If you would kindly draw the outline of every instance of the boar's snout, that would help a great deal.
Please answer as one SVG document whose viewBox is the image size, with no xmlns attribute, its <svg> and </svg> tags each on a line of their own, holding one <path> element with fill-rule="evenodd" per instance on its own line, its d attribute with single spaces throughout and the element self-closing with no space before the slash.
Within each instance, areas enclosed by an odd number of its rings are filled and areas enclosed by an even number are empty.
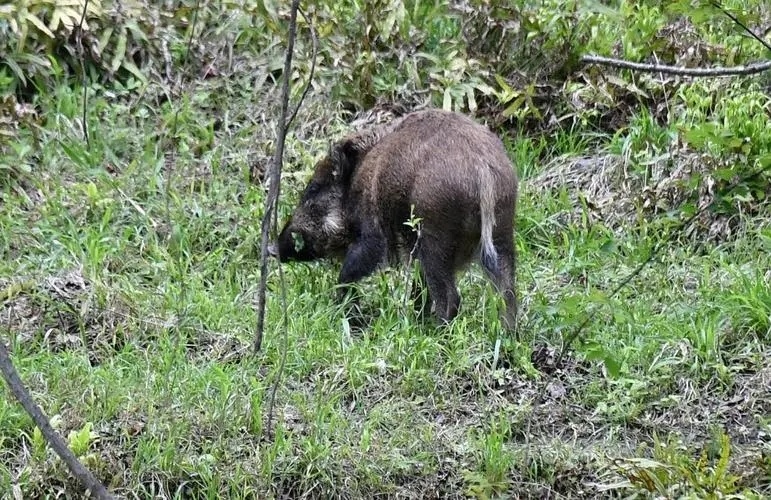
<svg viewBox="0 0 771 500">
<path fill-rule="evenodd" d="M 284 227 L 279 236 L 277 242 L 272 244 L 272 255 L 278 258 L 280 262 L 293 261 L 308 261 L 316 258 L 308 235 L 304 232 L 294 227 L 290 222 Z M 271 252 L 270 246 L 268 251 Z"/>
<path fill-rule="evenodd" d="M 268 244 L 267 252 L 269 256 L 274 258 L 279 257 L 279 255 L 278 244 L 274 241 L 273 241 Z"/>
</svg>

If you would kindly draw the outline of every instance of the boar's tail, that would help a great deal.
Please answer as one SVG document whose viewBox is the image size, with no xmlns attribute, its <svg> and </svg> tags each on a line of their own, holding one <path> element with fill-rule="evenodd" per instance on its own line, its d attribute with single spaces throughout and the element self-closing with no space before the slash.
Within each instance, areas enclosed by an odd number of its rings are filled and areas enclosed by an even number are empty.
<svg viewBox="0 0 771 500">
<path fill-rule="evenodd" d="M 481 245 L 480 257 L 481 263 L 485 270 L 493 276 L 498 277 L 500 273 L 498 262 L 498 255 L 493 242 L 493 229 L 495 222 L 496 187 L 494 175 L 490 166 L 484 165 L 480 172 L 479 183 L 481 230 L 480 247 Z"/>
</svg>

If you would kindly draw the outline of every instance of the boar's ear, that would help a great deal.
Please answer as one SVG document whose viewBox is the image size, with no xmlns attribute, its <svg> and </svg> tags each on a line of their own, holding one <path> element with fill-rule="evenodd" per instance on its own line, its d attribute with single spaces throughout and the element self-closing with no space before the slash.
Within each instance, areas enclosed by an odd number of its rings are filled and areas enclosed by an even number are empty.
<svg viewBox="0 0 771 500">
<path fill-rule="evenodd" d="M 359 162 L 361 153 L 358 147 L 352 140 L 345 139 L 336 143 L 331 146 L 330 156 L 333 166 L 333 177 L 344 184 L 348 183 L 352 174 Z"/>
</svg>

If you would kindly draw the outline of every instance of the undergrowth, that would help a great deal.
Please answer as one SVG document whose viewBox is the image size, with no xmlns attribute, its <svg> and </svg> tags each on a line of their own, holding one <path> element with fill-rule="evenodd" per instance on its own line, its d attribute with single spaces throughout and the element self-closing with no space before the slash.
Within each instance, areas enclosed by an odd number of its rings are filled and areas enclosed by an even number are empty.
<svg viewBox="0 0 771 500">
<path fill-rule="evenodd" d="M 3 126 L 0 150 L 0 287 L 3 338 L 33 395 L 76 454 L 111 490 L 134 497 L 234 498 L 277 497 L 585 497 L 643 495 L 709 498 L 771 495 L 771 369 L 771 227 L 766 176 L 750 179 L 728 194 L 722 191 L 739 176 L 770 162 L 769 96 L 761 78 L 667 83 L 627 74 L 603 80 L 594 69 L 564 77 L 573 55 L 559 53 L 569 32 L 580 49 L 646 61 L 654 52 L 675 60 L 701 39 L 699 62 L 746 62 L 760 53 L 727 21 L 706 7 L 680 19 L 654 2 L 621 2 L 616 10 L 581 2 L 559 11 L 552 4 L 415 2 L 323 3 L 308 9 L 321 39 L 319 74 L 288 139 L 280 217 L 289 214 L 312 167 L 357 112 L 386 101 L 423 102 L 474 112 L 501 135 L 522 180 L 517 222 L 518 288 L 522 304 L 521 341 L 502 336 L 497 311 L 502 305 L 476 266 L 461 280 L 462 311 L 448 328 L 421 321 L 411 312 L 404 270 L 385 271 L 361 283 L 370 324 L 362 331 L 351 329 L 333 295 L 337 267 L 328 262 L 284 266 L 289 324 L 281 326 L 278 269 L 271 265 L 264 351 L 252 355 L 264 170 L 273 149 L 281 36 L 285 27 L 282 7 L 267 1 L 204 5 L 189 67 L 181 67 L 192 5 L 184 2 L 164 30 L 172 45 L 144 44 L 127 22 L 152 23 L 156 10 L 127 15 L 104 43 L 111 73 L 86 83 L 88 144 L 82 132 L 83 81 L 74 62 L 24 70 L 73 36 L 70 28 L 16 44 L 0 74 L 6 88 L 0 108 Z M 537 180 L 561 162 L 608 153 L 623 160 L 623 175 L 644 185 L 646 197 L 686 153 L 704 160 L 675 187 L 682 196 L 647 198 L 616 188 L 640 212 L 623 225 L 586 201 L 576 202 L 580 184 L 543 189 Z M 76 486 L 10 393 L 0 401 L 0 490 L 29 497 L 75 494 Z M 716 200 L 705 230 L 684 231 L 615 297 L 607 294 L 704 200 Z M 284 327 L 290 344 L 270 435 L 266 427 L 269 388 L 276 380 Z M 561 367 L 554 364 L 564 339 L 593 310 L 596 314 Z M 169 49 L 173 71 L 197 75 L 175 95 L 160 63 Z M 310 43 L 299 40 L 295 88 L 308 78 Z M 123 31 L 135 57 L 120 59 L 111 40 Z M 519 38 L 528 32 L 551 58 L 546 65 Z M 466 36 L 485 16 L 494 16 L 485 39 Z M 769 19 L 762 2 L 749 2 L 744 16 Z M 10 31 L 11 8 L 0 8 L 0 30 Z M 547 126 L 551 115 L 564 118 L 559 128 Z M 524 32 L 503 28 L 521 18 Z M 504 61 L 507 46 L 522 56 Z M 27 14 L 45 15 L 34 1 Z M 541 84 L 554 86 L 550 103 Z"/>
</svg>

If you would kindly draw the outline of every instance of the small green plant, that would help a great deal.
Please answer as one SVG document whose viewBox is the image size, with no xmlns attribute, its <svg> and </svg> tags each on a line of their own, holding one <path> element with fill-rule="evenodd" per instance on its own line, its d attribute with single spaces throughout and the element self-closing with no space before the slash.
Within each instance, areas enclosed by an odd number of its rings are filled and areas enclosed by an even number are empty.
<svg viewBox="0 0 771 500">
<path fill-rule="evenodd" d="M 467 494 L 480 499 L 487 499 L 492 498 L 506 491 L 510 483 L 510 475 L 514 460 L 512 453 L 506 449 L 506 443 L 511 435 L 511 424 L 508 415 L 504 413 L 497 416 L 490 424 L 490 428 L 485 432 L 480 432 L 476 438 L 479 445 L 479 459 L 477 469 L 473 471 L 466 471 Z"/>
<path fill-rule="evenodd" d="M 33 455 L 33 459 L 37 461 L 41 461 L 45 459 L 46 453 L 47 443 L 39 427 L 35 426 L 32 433 L 31 440 Z"/>
<path fill-rule="evenodd" d="M 688 448 L 679 440 L 670 437 L 665 443 L 656 438 L 654 442 L 653 459 L 624 459 L 616 462 L 617 471 L 626 477 L 634 488 L 644 490 L 657 495 L 668 497 L 674 494 L 690 496 L 695 494 L 698 498 L 713 499 L 724 498 L 740 491 L 739 476 L 732 474 L 729 469 L 731 452 L 730 440 L 727 434 L 720 432 L 714 437 L 714 441 L 705 446 L 697 459 L 693 458 Z"/>
<path fill-rule="evenodd" d="M 410 228 L 415 235 L 416 239 L 415 243 L 409 254 L 407 266 L 405 266 L 405 272 L 406 274 L 404 282 L 406 283 L 404 301 L 405 309 L 409 309 L 410 305 L 410 299 L 417 299 L 411 296 L 411 291 L 416 279 L 419 279 L 418 271 L 413 264 L 416 256 L 415 253 L 420 244 L 420 240 L 422 235 L 421 230 L 421 226 L 422 218 L 418 217 L 414 214 L 414 205 L 410 205 L 410 218 L 402 224 Z M 430 307 L 429 303 L 426 307 Z"/>
<path fill-rule="evenodd" d="M 91 444 L 100 436 L 92 430 L 93 426 L 92 422 L 86 422 L 81 430 L 71 430 L 67 439 L 69 448 L 71 449 L 76 456 L 81 457 L 87 453 Z"/>
</svg>

